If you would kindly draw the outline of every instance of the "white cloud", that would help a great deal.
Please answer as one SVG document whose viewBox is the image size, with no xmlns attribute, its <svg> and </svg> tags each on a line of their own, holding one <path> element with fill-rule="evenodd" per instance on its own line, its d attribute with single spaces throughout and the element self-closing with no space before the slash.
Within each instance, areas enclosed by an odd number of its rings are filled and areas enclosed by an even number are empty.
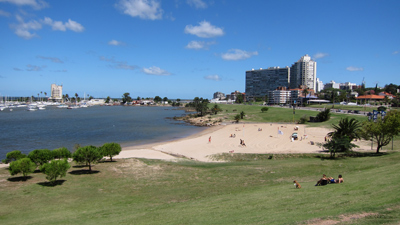
<svg viewBox="0 0 400 225">
<path fill-rule="evenodd" d="M 315 60 L 323 58 L 329 56 L 329 54 L 327 53 L 317 53 L 313 55 L 313 59 Z"/>
<path fill-rule="evenodd" d="M 31 30 L 38 30 L 42 28 L 42 24 L 35 20 L 33 20 L 28 22 L 24 22 L 23 18 L 21 16 L 17 15 L 16 14 L 16 18 L 19 23 L 20 24 L 15 24 L 9 25 L 16 31 L 14 31 L 16 35 L 25 39 L 30 39 L 37 36 L 36 34 L 31 32 Z"/>
<path fill-rule="evenodd" d="M 165 76 L 171 75 L 172 74 L 167 71 L 155 66 L 153 66 L 149 68 L 143 68 L 143 72 L 150 75 L 154 75 Z"/>
<path fill-rule="evenodd" d="M 198 9 L 203 9 L 207 8 L 207 4 L 201 0 L 187 0 L 187 2 L 189 5 Z"/>
<path fill-rule="evenodd" d="M 209 76 L 204 76 L 204 79 L 209 80 L 220 81 L 221 79 L 222 78 L 218 75 L 207 75 Z"/>
<path fill-rule="evenodd" d="M 49 6 L 48 3 L 42 0 L 0 0 L 0 2 L 4 2 L 14 4 L 20 6 L 30 6 L 35 9 L 37 10 L 48 7 Z"/>
<path fill-rule="evenodd" d="M 399 53 L 399 51 L 395 51 L 391 54 L 395 55 Z"/>
<path fill-rule="evenodd" d="M 133 17 L 138 17 L 142 19 L 156 20 L 162 18 L 163 11 L 161 8 L 160 3 L 154 0 L 120 0 L 116 5 L 116 7 L 123 11 L 123 13 L 129 15 Z"/>
<path fill-rule="evenodd" d="M 209 38 L 213 37 L 220 36 L 224 35 L 224 32 L 222 28 L 219 28 L 210 24 L 210 23 L 206 21 L 203 21 L 198 24 L 200 24 L 199 26 L 187 25 L 185 28 L 184 32 L 187 33 L 198 36 L 199 37 L 205 38 Z"/>
<path fill-rule="evenodd" d="M 107 43 L 110 45 L 118 46 L 125 45 L 125 43 L 120 41 L 114 40 L 112 40 Z"/>
<path fill-rule="evenodd" d="M 65 23 L 65 26 L 66 28 L 71 30 L 75 32 L 80 32 L 84 31 L 84 27 L 80 24 L 76 22 L 71 20 L 72 19 L 68 19 L 68 22 Z"/>
<path fill-rule="evenodd" d="M 48 57 L 42 56 L 38 56 L 36 57 L 42 59 L 46 60 L 50 60 L 55 63 L 63 63 L 63 61 L 56 57 Z"/>
<path fill-rule="evenodd" d="M 227 60 L 235 60 L 233 61 L 239 60 L 243 60 L 251 57 L 255 55 L 258 55 L 258 53 L 257 51 L 253 52 L 248 52 L 243 50 L 237 49 L 231 49 L 226 53 L 224 53 L 221 55 L 222 59 Z"/>
<path fill-rule="evenodd" d="M 189 42 L 185 48 L 189 49 L 193 49 L 197 50 L 202 49 L 208 49 L 209 47 L 210 46 L 216 44 L 215 42 L 211 42 L 197 41 L 193 41 Z"/>
<path fill-rule="evenodd" d="M 352 72 L 355 71 L 362 71 L 365 69 L 361 67 L 359 67 L 350 66 L 345 69 Z"/>
<path fill-rule="evenodd" d="M 11 14 L 8 12 L 4 11 L 0 9 L 0 16 L 9 17 Z"/>
</svg>

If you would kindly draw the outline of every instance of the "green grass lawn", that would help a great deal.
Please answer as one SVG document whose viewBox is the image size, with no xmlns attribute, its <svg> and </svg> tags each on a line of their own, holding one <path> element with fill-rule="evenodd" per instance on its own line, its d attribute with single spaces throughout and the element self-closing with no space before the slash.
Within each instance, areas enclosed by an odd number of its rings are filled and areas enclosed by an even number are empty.
<svg viewBox="0 0 400 225">
<path fill-rule="evenodd" d="M 43 173 L 33 173 L 27 181 L 10 176 L 6 168 L 0 168 L 0 224 L 7 224 L 243 224 L 333 224 L 333 220 L 341 224 L 399 224 L 400 220 L 400 151 L 400 137 L 394 140 L 394 151 L 379 155 L 369 154 L 357 157 L 341 157 L 334 159 L 325 159 L 323 155 L 306 154 L 274 155 L 269 159 L 271 155 L 239 154 L 217 156 L 229 162 L 205 163 L 185 160 L 176 162 L 142 159 L 126 159 L 115 162 L 100 163 L 94 166 L 95 173 L 87 174 L 85 167 L 72 167 L 64 178 L 55 186 L 49 186 Z M 219 117 L 226 121 L 231 121 L 235 115 L 243 111 L 247 115 L 242 122 L 271 122 L 292 123 L 304 115 L 314 116 L 319 112 L 303 110 L 296 110 L 295 116 L 290 108 L 269 107 L 268 112 L 261 113 L 261 106 L 251 105 L 220 105 L 224 111 L 211 117 Z M 336 178 L 340 173 L 346 181 L 342 184 L 333 184 L 321 187 L 313 186 L 323 173 Z M 332 114 L 331 120 L 323 123 L 308 123 L 309 126 L 322 126 L 329 127 L 344 117 L 354 117 L 362 121 L 367 117 L 344 114 Z M 296 180 L 302 185 L 302 189 L 295 189 L 292 180 Z M 384 150 L 390 150 L 392 145 L 384 147 Z"/>
<path fill-rule="evenodd" d="M 82 174 L 82 168 L 71 168 L 72 173 L 68 173 L 62 184 L 55 186 L 46 186 L 45 176 L 40 173 L 31 174 L 32 178 L 26 181 L 8 181 L 9 175 L 6 169 L 0 169 L 0 220 L 1 224 L 173 224 L 306 224 L 314 221 L 318 225 L 320 221 L 339 220 L 346 218 L 360 218 L 344 224 L 398 224 L 400 220 L 400 198 L 398 194 L 400 189 L 400 152 L 394 152 L 385 155 L 325 160 L 317 155 L 294 155 L 281 157 L 277 155 L 271 159 L 263 158 L 243 157 L 243 162 L 205 163 L 188 161 L 174 162 L 128 159 L 112 163 L 98 163 L 94 168 L 99 173 L 89 174 Z M 336 177 L 341 173 L 346 181 L 342 184 L 335 184 L 319 187 L 313 186 L 323 173 Z M 302 185 L 302 189 L 295 189 L 292 180 L 296 180 Z"/>
</svg>

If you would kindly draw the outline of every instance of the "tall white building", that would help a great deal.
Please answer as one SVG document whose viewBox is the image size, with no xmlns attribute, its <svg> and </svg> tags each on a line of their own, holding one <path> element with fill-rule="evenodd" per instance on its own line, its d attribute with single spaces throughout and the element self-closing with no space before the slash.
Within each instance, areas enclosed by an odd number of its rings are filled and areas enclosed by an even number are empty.
<svg viewBox="0 0 400 225">
<path fill-rule="evenodd" d="M 319 92 L 323 90 L 324 89 L 324 85 L 322 81 L 319 80 L 319 78 L 316 78 L 316 88 L 315 92 Z"/>
<path fill-rule="evenodd" d="M 311 57 L 306 54 L 306 55 L 301 57 L 298 61 L 291 66 L 290 73 L 290 88 L 293 89 L 297 88 L 301 85 L 305 86 L 311 89 L 316 90 L 316 77 L 317 79 L 316 70 L 317 64 L 315 61 L 311 60 Z"/>
<path fill-rule="evenodd" d="M 50 99 L 58 101 L 62 100 L 62 85 L 51 84 L 51 95 Z"/>
</svg>

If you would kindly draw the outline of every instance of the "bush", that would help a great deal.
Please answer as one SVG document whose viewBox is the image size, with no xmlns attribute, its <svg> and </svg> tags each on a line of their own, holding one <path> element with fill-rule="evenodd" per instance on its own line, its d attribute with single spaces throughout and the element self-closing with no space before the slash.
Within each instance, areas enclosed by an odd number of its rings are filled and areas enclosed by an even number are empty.
<svg viewBox="0 0 400 225">
<path fill-rule="evenodd" d="M 263 112 L 267 112 L 269 108 L 267 107 L 262 107 L 261 110 Z"/>
<path fill-rule="evenodd" d="M 381 106 L 377 108 L 377 111 L 386 111 L 387 108 L 385 106 Z"/>
<path fill-rule="evenodd" d="M 320 113 L 317 114 L 316 118 L 318 122 L 322 122 L 326 121 L 330 119 L 330 109 L 325 109 L 325 110 L 320 112 Z"/>
<path fill-rule="evenodd" d="M 45 174 L 46 174 L 46 179 L 53 183 L 56 181 L 57 177 L 62 177 L 66 176 L 66 173 L 69 168 L 70 168 L 70 164 L 68 163 L 67 159 L 63 159 L 65 160 L 53 160 L 48 163 L 46 163 L 41 167 L 41 171 Z"/>
<path fill-rule="evenodd" d="M 306 124 L 308 122 L 309 118 L 307 115 L 304 115 L 300 118 L 299 123 L 300 124 Z"/>
<path fill-rule="evenodd" d="M 24 158 L 17 160 L 10 163 L 9 170 L 10 174 L 13 175 L 20 173 L 22 173 L 24 178 L 30 173 L 34 172 L 36 165 L 35 163 L 30 160 L 32 159 L 27 158 Z"/>
</svg>

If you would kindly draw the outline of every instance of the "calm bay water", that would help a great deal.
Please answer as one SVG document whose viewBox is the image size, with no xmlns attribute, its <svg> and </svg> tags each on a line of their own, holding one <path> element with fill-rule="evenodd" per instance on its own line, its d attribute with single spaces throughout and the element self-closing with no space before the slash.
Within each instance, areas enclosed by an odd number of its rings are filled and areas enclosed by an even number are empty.
<svg viewBox="0 0 400 225">
<path fill-rule="evenodd" d="M 15 108 L 11 113 L 8 108 L 0 112 L 0 159 L 4 159 L 7 152 L 15 150 L 19 150 L 27 154 L 31 151 L 37 149 L 53 149 L 61 147 L 66 147 L 72 152 L 75 144 L 82 146 L 91 145 L 100 146 L 108 142 L 116 142 L 124 146 L 138 145 L 177 139 L 202 131 L 204 128 L 187 125 L 183 122 L 175 121 L 166 117 L 182 116 L 185 112 L 182 110 L 176 110 L 170 107 L 135 107 L 113 106 L 96 106 L 87 108 L 73 109 L 62 109 L 52 106 L 47 106 L 46 110 L 28 111 L 24 108 Z"/>
</svg>

